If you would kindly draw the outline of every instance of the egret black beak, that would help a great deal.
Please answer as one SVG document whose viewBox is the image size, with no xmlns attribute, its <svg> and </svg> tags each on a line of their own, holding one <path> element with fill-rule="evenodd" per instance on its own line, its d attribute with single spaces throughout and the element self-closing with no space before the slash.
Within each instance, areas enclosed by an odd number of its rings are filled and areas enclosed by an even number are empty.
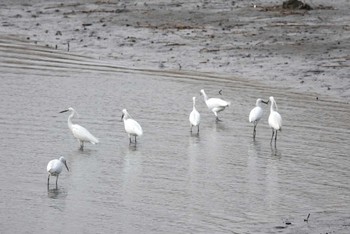
<svg viewBox="0 0 350 234">
<path fill-rule="evenodd" d="M 69 111 L 68 109 L 66 110 L 61 111 L 58 113 L 63 113 Z"/>
<path fill-rule="evenodd" d="M 68 172 L 69 170 L 69 169 L 66 162 L 64 164 L 67 170 Z"/>
<path fill-rule="evenodd" d="M 261 102 L 265 104 L 268 104 L 269 102 L 268 100 L 267 102 L 262 100 Z"/>
<path fill-rule="evenodd" d="M 123 120 L 124 116 L 124 114 L 122 114 L 121 118 L 121 122 Z"/>
</svg>

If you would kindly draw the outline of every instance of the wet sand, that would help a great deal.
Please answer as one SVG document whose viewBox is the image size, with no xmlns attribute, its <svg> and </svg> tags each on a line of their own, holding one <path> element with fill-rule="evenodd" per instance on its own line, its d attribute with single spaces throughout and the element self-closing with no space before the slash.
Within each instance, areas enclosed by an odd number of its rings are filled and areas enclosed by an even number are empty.
<svg viewBox="0 0 350 234">
<path fill-rule="evenodd" d="M 350 20 L 349 9 L 350 4 L 348 0 L 334 1 L 306 1 L 315 9 L 311 11 L 297 10 L 284 10 L 278 7 L 282 1 L 261 0 L 257 1 L 201 1 L 193 2 L 171 1 L 93 1 L 82 3 L 74 1 L 48 1 L 32 0 L 25 3 L 18 1 L 3 1 L 0 9 L 2 38 L 21 40 L 33 45 L 42 46 L 73 54 L 93 57 L 117 66 L 173 71 L 194 71 L 228 75 L 263 83 L 278 88 L 282 87 L 292 91 L 314 93 L 315 97 L 326 98 L 335 98 L 346 102 L 350 101 L 350 84 L 349 80 L 350 68 Z"/>
</svg>

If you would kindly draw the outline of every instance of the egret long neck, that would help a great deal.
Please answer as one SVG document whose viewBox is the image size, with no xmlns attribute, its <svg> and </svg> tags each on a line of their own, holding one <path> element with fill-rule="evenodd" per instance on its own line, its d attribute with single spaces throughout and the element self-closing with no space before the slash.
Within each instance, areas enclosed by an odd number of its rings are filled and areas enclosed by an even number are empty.
<svg viewBox="0 0 350 234">
<path fill-rule="evenodd" d="M 277 111 L 277 105 L 275 101 L 272 101 L 271 104 L 270 108 L 270 112 Z"/>
<path fill-rule="evenodd" d="M 69 129 L 72 129 L 72 124 L 73 126 L 72 119 L 74 117 L 75 113 L 73 110 L 72 113 L 69 115 L 68 120 L 68 125 Z"/>
<path fill-rule="evenodd" d="M 256 102 L 256 107 L 261 107 L 261 103 L 258 99 Z"/>
<path fill-rule="evenodd" d="M 202 92 L 202 94 L 206 103 L 207 99 L 208 101 L 208 97 L 205 92 Z"/>
<path fill-rule="evenodd" d="M 128 120 L 127 119 L 131 118 L 129 114 L 128 113 L 124 113 L 123 120 L 124 121 Z"/>
<path fill-rule="evenodd" d="M 271 112 L 275 111 L 273 109 L 273 101 L 271 101 L 270 109 L 270 113 Z"/>
<path fill-rule="evenodd" d="M 193 100 L 193 110 L 197 109 L 195 107 L 195 100 Z"/>
</svg>

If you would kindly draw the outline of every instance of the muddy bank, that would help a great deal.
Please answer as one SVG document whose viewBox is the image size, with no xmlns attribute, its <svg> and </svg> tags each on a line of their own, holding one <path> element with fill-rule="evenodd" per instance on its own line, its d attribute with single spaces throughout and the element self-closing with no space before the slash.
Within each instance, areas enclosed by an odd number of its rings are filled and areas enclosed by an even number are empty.
<svg viewBox="0 0 350 234">
<path fill-rule="evenodd" d="M 349 80 L 350 68 L 350 17 L 348 13 L 350 4 L 348 0 L 334 2 L 322 1 L 315 2 L 307 1 L 314 10 L 309 11 L 281 9 L 282 1 L 202 1 L 194 2 L 170 1 L 146 1 L 142 2 L 126 1 L 93 1 L 82 3 L 71 1 L 44 1 L 34 0 L 25 3 L 17 2 L 2 2 L 0 10 L 1 35 L 19 38 L 33 44 L 71 53 L 90 56 L 121 66 L 154 69 L 211 72 L 250 79 L 299 92 L 314 92 L 316 96 L 322 95 L 335 97 L 346 101 L 350 101 L 350 84 Z"/>
</svg>

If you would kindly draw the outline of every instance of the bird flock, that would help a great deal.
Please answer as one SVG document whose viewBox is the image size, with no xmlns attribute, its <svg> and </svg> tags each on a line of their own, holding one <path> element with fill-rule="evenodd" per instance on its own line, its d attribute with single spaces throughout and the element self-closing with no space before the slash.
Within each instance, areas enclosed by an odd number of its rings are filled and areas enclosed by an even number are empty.
<svg viewBox="0 0 350 234">
<path fill-rule="evenodd" d="M 272 143 L 274 135 L 275 135 L 275 144 L 277 140 L 277 131 L 281 131 L 282 129 L 282 119 L 281 115 L 277 112 L 277 105 L 275 99 L 271 96 L 267 102 L 262 100 L 263 99 L 258 98 L 256 102 L 256 106 L 250 111 L 249 118 L 249 122 L 253 123 L 254 126 L 253 131 L 253 138 L 255 138 L 256 134 L 256 127 L 263 115 L 263 109 L 261 104 L 264 103 L 264 104 L 268 104 L 268 102 L 271 102 L 270 110 L 270 114 L 268 119 L 268 123 L 270 127 L 272 130 L 272 136 L 270 141 L 270 145 Z"/>
<path fill-rule="evenodd" d="M 270 142 L 271 145 L 274 137 L 275 141 L 275 145 L 277 140 L 277 132 L 282 130 L 282 116 L 277 112 L 278 108 L 275 99 L 271 96 L 268 101 L 263 101 L 260 97 L 256 101 L 256 106 L 249 112 L 249 122 L 253 124 L 253 137 L 255 140 L 256 134 L 256 128 L 263 115 L 263 110 L 262 103 L 267 104 L 271 101 L 270 112 L 268 123 L 272 131 L 272 136 Z M 80 150 L 84 150 L 84 143 L 88 142 L 92 144 L 96 144 L 100 141 L 85 128 L 77 124 L 73 124 L 72 119 L 79 114 L 71 107 L 58 113 L 64 113 L 70 111 L 71 113 L 68 118 L 68 127 L 80 145 Z M 141 137 L 143 134 L 142 126 L 135 120 L 131 116 L 126 109 L 123 109 L 121 119 L 124 123 L 124 127 L 129 139 L 129 144 L 133 143 L 136 145 L 137 141 L 137 137 Z M 231 103 L 220 98 L 209 98 L 203 89 L 201 89 L 200 93 L 203 97 L 208 108 L 215 116 L 217 122 L 221 121 L 218 116 L 218 113 L 225 110 Z M 58 159 L 54 159 L 49 162 L 47 166 L 48 177 L 47 184 L 49 189 L 50 176 L 56 176 L 56 189 L 59 175 L 65 165 L 68 172 L 69 170 L 66 160 L 63 156 Z M 193 127 L 197 127 L 197 134 L 199 134 L 199 128 L 201 120 L 200 114 L 196 108 L 196 97 L 192 97 L 193 104 L 193 108 L 189 115 L 190 129 L 191 134 Z M 132 140 L 134 137 L 134 143 Z M 221 94 L 221 89 L 219 93 Z"/>
</svg>

